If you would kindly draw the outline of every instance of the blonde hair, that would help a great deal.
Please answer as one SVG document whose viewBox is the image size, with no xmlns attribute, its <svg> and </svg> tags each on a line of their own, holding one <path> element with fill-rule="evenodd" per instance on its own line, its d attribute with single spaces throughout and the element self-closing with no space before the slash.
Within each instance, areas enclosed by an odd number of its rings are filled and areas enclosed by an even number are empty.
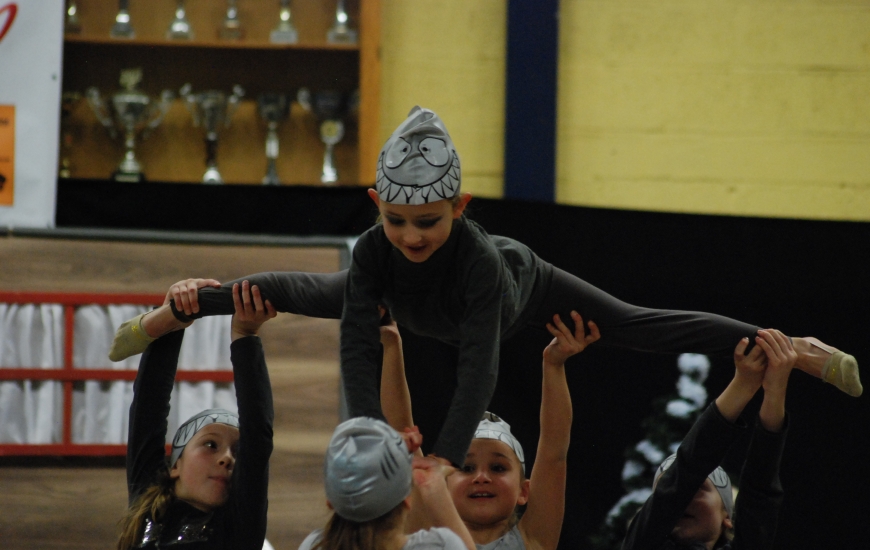
<svg viewBox="0 0 870 550">
<path fill-rule="evenodd" d="M 162 469 L 158 472 L 156 482 L 145 490 L 129 507 L 126 513 L 119 522 L 121 529 L 121 533 L 116 550 L 127 550 L 136 547 L 143 533 L 145 521 L 149 518 L 156 522 L 161 520 L 169 505 L 175 499 L 174 484 L 167 469 Z"/>
<path fill-rule="evenodd" d="M 321 539 L 313 546 L 312 550 L 377 550 L 380 536 L 397 529 L 402 529 L 404 522 L 404 516 L 405 508 L 402 502 L 389 512 L 373 520 L 366 522 L 356 522 L 342 518 L 339 514 L 333 513 L 325 528 Z"/>
</svg>

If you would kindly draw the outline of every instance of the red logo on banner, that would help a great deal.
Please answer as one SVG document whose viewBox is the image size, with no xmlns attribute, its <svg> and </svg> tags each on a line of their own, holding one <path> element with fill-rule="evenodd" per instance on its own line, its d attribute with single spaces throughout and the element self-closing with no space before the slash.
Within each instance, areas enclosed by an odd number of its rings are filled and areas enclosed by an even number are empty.
<svg viewBox="0 0 870 550">
<path fill-rule="evenodd" d="M 6 17 L 6 21 L 2 24 L 2 28 L 0 28 L 0 40 L 1 42 L 5 35 L 7 33 L 13 22 L 17 13 L 18 6 L 14 3 L 10 3 L 5 6 L 0 7 L 0 16 L 2 16 L 3 12 L 9 12 Z"/>
</svg>

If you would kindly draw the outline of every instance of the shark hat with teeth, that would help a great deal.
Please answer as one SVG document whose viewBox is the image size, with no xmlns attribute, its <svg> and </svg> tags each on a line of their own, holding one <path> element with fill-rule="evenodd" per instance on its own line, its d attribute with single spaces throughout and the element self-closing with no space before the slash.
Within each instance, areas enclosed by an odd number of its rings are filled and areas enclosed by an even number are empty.
<svg viewBox="0 0 870 550">
<path fill-rule="evenodd" d="M 441 119 L 431 110 L 415 106 L 386 142 L 380 153 L 377 166 L 376 190 L 381 200 L 391 204 L 408 205 L 419 205 L 455 197 L 460 193 L 460 167 L 459 158 L 452 141 Z"/>
</svg>

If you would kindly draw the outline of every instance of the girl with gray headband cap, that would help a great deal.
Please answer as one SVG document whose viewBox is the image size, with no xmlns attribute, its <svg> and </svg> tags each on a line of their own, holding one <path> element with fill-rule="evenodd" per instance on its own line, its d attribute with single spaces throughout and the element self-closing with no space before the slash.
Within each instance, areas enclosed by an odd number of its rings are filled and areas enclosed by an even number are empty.
<svg viewBox="0 0 870 550">
<path fill-rule="evenodd" d="M 487 408 L 496 386 L 500 343 L 529 326 L 540 330 L 558 313 L 570 325 L 569 311 L 576 310 L 600 326 L 604 335 L 603 344 L 643 351 L 672 353 L 691 352 L 729 356 L 735 340 L 755 337 L 760 327 L 710 313 L 653 309 L 630 305 L 541 259 L 525 245 L 513 239 L 491 235 L 463 214 L 472 196 L 462 192 L 459 156 L 442 120 L 431 110 L 414 107 L 383 147 L 377 163 L 376 188 L 367 190 L 384 220 L 361 235 L 354 248 L 350 269 L 336 273 L 263 273 L 246 277 L 257 284 L 279 311 L 341 320 L 341 368 L 350 416 L 382 417 L 378 394 L 378 305 L 385 305 L 400 325 L 420 335 L 435 338 L 459 348 L 456 390 L 433 453 L 460 466 L 479 419 Z M 189 318 L 232 312 L 228 288 L 211 279 L 198 284 L 216 288 L 179 287 L 171 290 L 174 299 L 170 306 L 123 324 L 119 329 L 109 357 L 118 360 L 141 351 L 146 344 Z M 793 338 L 799 357 L 797 367 L 854 396 L 862 392 L 856 359 L 812 338 Z"/>
<path fill-rule="evenodd" d="M 333 513 L 325 528 L 313 531 L 300 545 L 299 550 L 439 550 L 476 550 L 450 499 L 445 480 L 444 466 L 434 460 L 412 456 L 422 441 L 420 434 L 412 429 L 401 435 L 382 420 L 359 416 L 343 422 L 335 429 L 326 452 L 324 473 L 327 503 Z M 432 527 L 407 534 L 404 529 L 411 506 L 412 485 L 419 498 L 415 500 L 414 509 L 420 509 Z"/>
<path fill-rule="evenodd" d="M 527 466 L 522 445 L 512 433 L 509 424 L 493 413 L 487 412 L 479 423 L 461 469 L 449 477 L 447 483 L 455 505 L 479 550 L 524 550 L 528 548 L 555 550 L 559 541 L 564 512 L 568 453 L 572 420 L 572 404 L 565 373 L 565 361 L 599 339 L 600 335 L 596 324 L 589 321 L 590 335 L 584 335 L 583 320 L 577 312 L 571 312 L 575 328 L 573 333 L 557 315 L 546 327 L 554 338 L 543 351 L 542 396 L 540 414 L 540 433 L 535 461 L 530 478 L 526 479 Z M 381 387 L 382 406 L 390 424 L 398 430 L 413 425 L 413 416 L 402 356 L 401 339 L 397 325 L 393 322 L 381 327 L 381 341 L 384 348 Z M 518 518 L 519 506 L 526 506 L 522 518 Z"/>
<path fill-rule="evenodd" d="M 143 354 L 134 386 L 134 397 L 131 405 L 127 457 L 129 508 L 121 522 L 122 532 L 117 548 L 121 550 L 136 548 L 160 548 L 177 544 L 189 549 L 259 550 L 263 548 L 266 531 L 268 464 L 272 448 L 272 429 L 273 413 L 271 388 L 260 339 L 256 335 L 261 324 L 277 315 L 269 301 L 263 301 L 256 286 L 251 289 L 246 281 L 233 289 L 235 312 L 232 322 L 231 356 L 239 414 L 222 409 L 209 409 L 196 414 L 179 427 L 172 441 L 171 455 L 167 461 L 165 446 L 169 404 L 184 330 L 176 331 L 152 343 Z"/>
<path fill-rule="evenodd" d="M 658 469 L 652 493 L 631 522 L 622 546 L 622 550 L 734 550 L 765 549 L 774 547 L 777 519 L 784 495 L 779 476 L 779 467 L 786 435 L 785 398 L 789 375 L 798 357 L 789 338 L 773 329 L 762 331 L 757 347 L 744 356 L 749 339 L 741 339 L 734 351 L 735 373 L 733 380 L 716 400 L 703 412 L 679 446 L 676 454 L 666 459 Z M 748 429 L 740 417 L 744 408 L 762 386 L 764 395 L 741 475 L 741 485 L 735 505 L 729 476 L 719 465 L 732 444 Z"/>
</svg>

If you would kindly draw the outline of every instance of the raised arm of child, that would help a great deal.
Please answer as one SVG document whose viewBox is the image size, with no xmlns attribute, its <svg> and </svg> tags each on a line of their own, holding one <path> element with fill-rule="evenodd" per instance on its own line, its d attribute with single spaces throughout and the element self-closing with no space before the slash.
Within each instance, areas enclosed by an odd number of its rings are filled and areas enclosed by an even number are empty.
<svg viewBox="0 0 870 550">
<path fill-rule="evenodd" d="M 380 393 L 381 407 L 388 424 L 396 430 L 401 433 L 406 429 L 414 426 L 410 393 L 408 387 L 405 372 L 401 337 L 397 325 L 381 307 L 382 322 L 380 328 L 380 335 L 383 352 L 382 370 L 380 384 Z"/>
<path fill-rule="evenodd" d="M 527 547 L 554 550 L 559 540 L 564 514 L 567 471 L 567 455 L 569 447 L 572 418 L 572 403 L 565 373 L 565 361 L 599 339 L 601 335 L 596 323 L 588 321 L 589 335 L 585 335 L 584 320 L 575 310 L 570 313 L 576 330 L 572 332 L 557 314 L 553 318 L 553 323 L 548 323 L 547 328 L 554 338 L 543 352 L 543 364 L 542 401 L 540 412 L 540 433 L 534 466 L 531 474 L 527 509 L 518 525 Z"/>
<path fill-rule="evenodd" d="M 742 471 L 736 506 L 737 513 L 733 544 L 735 548 L 769 548 L 773 546 L 779 514 L 783 499 L 783 491 L 779 477 L 779 468 L 787 430 L 785 407 L 786 390 L 789 376 L 798 357 L 789 338 L 777 330 L 764 330 L 759 333 L 758 345 L 764 350 L 767 357 L 767 364 L 762 383 L 764 397 Z"/>
<path fill-rule="evenodd" d="M 675 533 L 678 523 L 708 477 L 717 467 L 734 441 L 746 428 L 737 422 L 740 414 L 762 384 L 766 361 L 765 349 L 758 345 L 745 355 L 749 342 L 748 338 L 742 338 L 734 350 L 735 376 L 719 397 L 702 413 L 680 445 L 673 461 L 654 483 L 652 495 L 646 501 L 630 524 L 622 546 L 623 550 L 659 548 L 672 536 L 683 542 L 681 533 Z M 717 527 L 728 527 L 732 521 L 726 517 L 726 525 Z"/>
</svg>

